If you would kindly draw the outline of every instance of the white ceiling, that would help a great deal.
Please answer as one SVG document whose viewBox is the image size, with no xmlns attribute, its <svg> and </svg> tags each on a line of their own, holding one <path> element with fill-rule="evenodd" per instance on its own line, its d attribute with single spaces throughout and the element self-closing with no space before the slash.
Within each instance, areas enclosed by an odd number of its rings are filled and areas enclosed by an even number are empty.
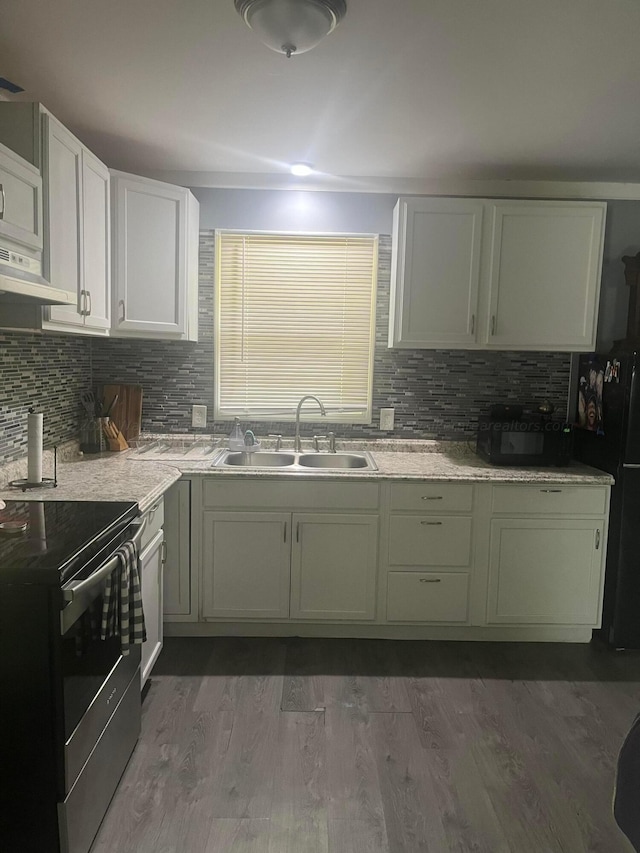
<svg viewBox="0 0 640 853">
<path fill-rule="evenodd" d="M 312 162 L 318 170 L 356 189 L 368 175 L 386 179 L 496 179 L 640 182 L 640 2 L 636 0 L 347 0 L 347 14 L 341 25 L 314 50 L 289 60 L 265 48 L 242 21 L 229 0 L 1 0 L 0 74 L 24 87 L 28 98 L 41 101 L 112 167 L 148 174 L 182 176 L 184 183 L 210 185 L 232 184 L 230 173 L 249 173 L 255 187 L 297 159 Z"/>
</svg>

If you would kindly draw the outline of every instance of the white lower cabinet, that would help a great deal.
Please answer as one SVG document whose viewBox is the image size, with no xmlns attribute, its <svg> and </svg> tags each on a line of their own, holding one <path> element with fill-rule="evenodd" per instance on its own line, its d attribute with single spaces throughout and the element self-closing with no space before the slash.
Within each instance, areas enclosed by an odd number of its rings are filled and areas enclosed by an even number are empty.
<svg viewBox="0 0 640 853">
<path fill-rule="evenodd" d="M 468 618 L 468 575 L 464 573 L 442 573 L 390 572 L 388 578 L 387 617 L 389 621 L 407 621 L 437 623 L 455 623 L 466 622 Z"/>
<path fill-rule="evenodd" d="M 375 586 L 377 566 L 377 516 L 350 516 L 256 512 L 207 512 L 203 516 L 203 591 L 202 614 L 205 618 L 306 619 L 356 620 L 373 618 L 375 614 Z"/>
<path fill-rule="evenodd" d="M 225 478 L 224 482 L 204 479 L 200 564 L 202 575 L 201 615 L 202 619 L 357 621 L 375 619 L 378 563 L 378 484 L 307 483 L 279 480 L 250 483 Z M 314 511 L 296 512 L 292 507 L 307 508 Z"/>
<path fill-rule="evenodd" d="M 319 514 L 294 514 L 292 519 L 295 532 L 291 560 L 291 598 L 290 617 L 296 619 L 368 620 L 375 617 L 375 589 L 377 560 L 378 516 L 365 515 L 357 516 Z"/>
<path fill-rule="evenodd" d="M 239 624 L 198 628 L 192 633 L 239 633 L 252 621 L 250 633 L 262 630 L 258 623 L 282 623 L 282 632 L 315 635 L 426 637 L 442 639 L 537 640 L 588 642 L 593 628 L 600 624 L 610 489 L 606 483 L 479 483 L 312 481 L 282 478 L 265 479 L 203 477 L 191 497 L 198 521 L 192 529 L 192 544 L 200 570 L 199 621 Z M 266 631 L 277 634 L 281 626 L 274 625 Z"/>
<path fill-rule="evenodd" d="M 203 513 L 203 590 L 202 613 L 204 617 L 273 619 L 287 618 L 289 614 L 290 538 L 290 513 L 240 512 L 207 512 Z"/>
<path fill-rule="evenodd" d="M 391 565 L 432 566 L 457 566 L 468 567 L 471 555 L 471 536 L 472 520 L 471 516 L 422 516 L 392 515 L 390 523 L 389 546 L 389 561 Z"/>
<path fill-rule="evenodd" d="M 184 479 L 174 484 L 164 496 L 164 523 L 166 547 L 166 559 L 163 576 L 163 607 L 165 617 L 172 621 L 190 619 L 194 609 L 192 601 L 191 548 L 191 481 Z"/>
<path fill-rule="evenodd" d="M 487 613 L 487 624 L 549 624 L 598 625 L 600 612 L 600 592 L 603 558 L 604 526 L 602 521 L 585 519 L 556 519 L 502 518 L 492 520 L 491 527 Z"/>
<path fill-rule="evenodd" d="M 142 599 L 147 639 L 142 645 L 141 658 L 141 687 L 145 684 L 162 648 L 163 642 L 162 575 L 164 531 L 160 529 L 142 551 L 139 560 Z"/>
<path fill-rule="evenodd" d="M 475 562 L 473 532 L 474 486 L 466 484 L 427 483 L 395 483 L 390 485 L 388 526 L 386 622 L 412 622 L 422 624 L 460 624 L 469 622 L 470 573 Z"/>
</svg>

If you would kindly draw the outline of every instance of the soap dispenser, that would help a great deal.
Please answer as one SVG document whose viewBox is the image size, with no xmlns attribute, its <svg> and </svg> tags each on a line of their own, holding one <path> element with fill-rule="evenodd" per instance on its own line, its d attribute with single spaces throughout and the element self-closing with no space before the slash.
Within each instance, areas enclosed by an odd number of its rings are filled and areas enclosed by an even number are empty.
<svg viewBox="0 0 640 853">
<path fill-rule="evenodd" d="M 245 449 L 244 438 L 240 423 L 239 418 L 235 418 L 234 425 L 228 439 L 228 446 L 230 450 L 237 451 L 241 451 Z"/>
</svg>

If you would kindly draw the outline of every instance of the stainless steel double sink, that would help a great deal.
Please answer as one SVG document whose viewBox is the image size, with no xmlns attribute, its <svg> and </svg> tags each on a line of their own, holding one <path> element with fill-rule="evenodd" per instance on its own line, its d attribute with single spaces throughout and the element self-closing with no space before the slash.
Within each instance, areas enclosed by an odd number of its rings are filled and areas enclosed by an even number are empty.
<svg viewBox="0 0 640 853">
<path fill-rule="evenodd" d="M 324 471 L 343 471 L 356 469 L 372 471 L 378 471 L 377 466 L 369 452 L 306 452 L 302 453 L 282 451 L 232 451 L 224 449 L 218 452 L 212 461 L 212 468 L 238 467 L 260 469 L 282 469 L 284 473 L 302 473 L 320 469 Z"/>
</svg>

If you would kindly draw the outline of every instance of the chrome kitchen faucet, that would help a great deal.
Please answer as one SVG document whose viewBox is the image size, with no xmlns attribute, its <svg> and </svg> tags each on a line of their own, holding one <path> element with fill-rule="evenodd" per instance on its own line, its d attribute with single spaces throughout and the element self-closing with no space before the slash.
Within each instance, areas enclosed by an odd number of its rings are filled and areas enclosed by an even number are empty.
<svg viewBox="0 0 640 853">
<path fill-rule="evenodd" d="M 320 408 L 322 416 L 326 416 L 326 411 L 324 406 L 320 399 L 314 395 L 305 395 L 300 400 L 297 406 L 296 413 L 296 427 L 294 443 L 294 452 L 301 452 L 300 423 L 301 408 L 306 399 L 311 399 L 316 401 Z"/>
</svg>

